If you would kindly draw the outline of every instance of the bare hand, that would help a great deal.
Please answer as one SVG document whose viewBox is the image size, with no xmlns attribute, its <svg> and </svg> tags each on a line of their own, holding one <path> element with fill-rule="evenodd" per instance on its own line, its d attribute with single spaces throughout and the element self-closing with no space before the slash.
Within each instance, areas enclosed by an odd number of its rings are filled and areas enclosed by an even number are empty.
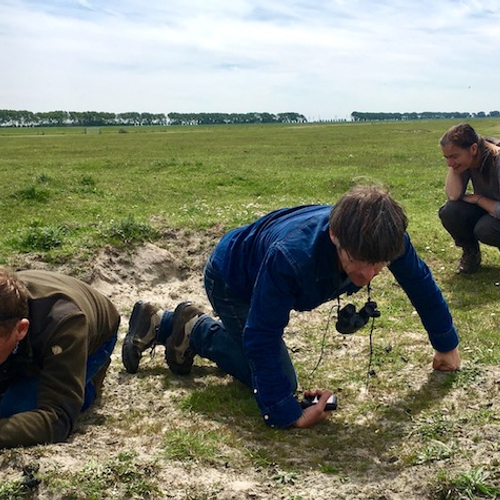
<svg viewBox="0 0 500 500">
<path fill-rule="evenodd" d="M 436 351 L 434 356 L 433 363 L 433 369 L 441 371 L 454 371 L 460 369 L 460 357 L 458 347 L 448 352 L 440 352 Z"/>
<path fill-rule="evenodd" d="M 316 390 L 312 391 L 305 391 L 305 396 L 312 397 L 318 396 L 319 399 L 317 403 L 305 409 L 302 415 L 293 425 L 293 427 L 300 428 L 308 428 L 312 427 L 319 422 L 327 418 L 332 413 L 328 411 L 325 411 L 325 407 L 330 396 L 332 396 L 332 392 L 328 390 Z"/>
</svg>

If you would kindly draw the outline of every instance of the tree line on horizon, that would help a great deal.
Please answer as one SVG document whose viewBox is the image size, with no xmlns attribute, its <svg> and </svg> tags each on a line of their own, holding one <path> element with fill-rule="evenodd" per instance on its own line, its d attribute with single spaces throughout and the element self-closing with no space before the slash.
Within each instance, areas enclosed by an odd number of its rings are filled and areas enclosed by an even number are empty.
<svg viewBox="0 0 500 500">
<path fill-rule="evenodd" d="M 67 111 L 34 112 L 22 110 L 5 110 L 0 110 L 0 127 L 53 127 L 76 126 L 90 127 L 97 126 L 138 126 L 199 125 L 232 124 L 279 123 L 306 123 L 307 120 L 304 115 L 294 112 L 290 112 L 274 114 L 265 112 L 261 113 L 256 112 L 246 113 L 181 113 L 173 112 L 168 114 L 160 113 L 142 113 L 136 112 L 116 113 L 87 111 L 83 112 Z"/>
<path fill-rule="evenodd" d="M 87 111 L 81 112 L 67 111 L 34 112 L 22 110 L 0 110 L 0 127 L 69 127 L 73 126 L 90 127 L 115 126 L 183 126 L 229 124 L 307 123 L 308 119 L 304 115 L 294 112 L 279 113 L 275 114 L 266 112 L 234 113 L 184 113 L 172 112 L 168 114 L 161 113 L 133 112 L 118 113 Z M 500 111 L 480 112 L 476 113 L 462 112 L 416 112 L 400 113 L 378 112 L 363 112 L 353 111 L 350 117 L 353 122 L 376 121 L 398 121 L 444 119 L 462 119 L 496 117 L 500 117 Z"/>
<path fill-rule="evenodd" d="M 359 112 L 355 111 L 351 113 L 351 121 L 395 121 L 418 120 L 445 119 L 468 119 L 475 118 L 498 117 L 500 116 L 500 111 L 490 111 L 489 113 L 481 112 L 474 113 L 464 112 L 417 112 L 399 113 L 377 112 Z"/>
</svg>

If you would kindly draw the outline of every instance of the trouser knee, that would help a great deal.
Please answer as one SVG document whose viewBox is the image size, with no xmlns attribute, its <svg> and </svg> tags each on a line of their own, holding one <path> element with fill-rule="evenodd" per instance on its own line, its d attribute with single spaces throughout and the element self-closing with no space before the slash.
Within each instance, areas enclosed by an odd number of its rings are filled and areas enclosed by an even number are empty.
<svg viewBox="0 0 500 500">
<path fill-rule="evenodd" d="M 487 212 L 480 207 L 459 200 L 457 201 L 449 201 L 440 208 L 438 213 L 444 228 L 448 231 L 458 246 L 462 246 L 477 245 L 477 239 L 474 232 L 477 223 Z"/>
<path fill-rule="evenodd" d="M 485 216 L 478 221 L 474 228 L 474 235 L 476 239 L 484 244 L 500 248 L 500 221 L 490 216 Z"/>
</svg>

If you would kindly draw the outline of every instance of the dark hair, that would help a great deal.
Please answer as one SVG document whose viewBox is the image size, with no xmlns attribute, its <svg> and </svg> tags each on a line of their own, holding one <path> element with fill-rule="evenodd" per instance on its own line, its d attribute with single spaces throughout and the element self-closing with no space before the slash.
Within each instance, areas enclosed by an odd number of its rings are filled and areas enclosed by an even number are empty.
<svg viewBox="0 0 500 500">
<path fill-rule="evenodd" d="M 377 186 L 357 186 L 346 193 L 332 209 L 330 214 L 329 221 L 331 231 L 338 240 L 341 247 L 348 252 L 353 259 L 371 263 L 390 262 L 403 253 L 404 247 L 404 234 L 408 225 L 408 220 L 403 208 L 400 204 L 395 201 L 387 191 Z"/>
<path fill-rule="evenodd" d="M 19 319 L 28 318 L 29 312 L 28 299 L 29 293 L 26 287 L 19 279 L 15 273 L 5 268 L 0 268 L 0 336 L 6 335 L 12 331 Z"/>
<path fill-rule="evenodd" d="M 439 144 L 442 148 L 450 143 L 460 148 L 465 149 L 470 148 L 473 144 L 477 144 L 478 148 L 478 155 L 481 159 L 481 165 L 480 170 L 486 175 L 488 175 L 489 170 L 493 165 L 495 154 L 493 150 L 488 146 L 489 140 L 479 134 L 467 123 L 463 123 L 450 127 L 439 140 Z"/>
<path fill-rule="evenodd" d="M 445 132 L 439 141 L 439 145 L 442 147 L 447 145 L 451 143 L 462 149 L 466 149 L 476 143 L 479 144 L 481 138 L 469 124 L 465 123 L 462 123 L 457 125 L 453 126 Z"/>
</svg>

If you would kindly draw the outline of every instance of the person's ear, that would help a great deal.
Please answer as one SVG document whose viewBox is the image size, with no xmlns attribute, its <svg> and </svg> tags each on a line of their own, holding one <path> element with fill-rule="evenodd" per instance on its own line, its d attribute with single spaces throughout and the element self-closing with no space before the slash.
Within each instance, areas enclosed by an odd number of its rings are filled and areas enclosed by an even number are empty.
<svg viewBox="0 0 500 500">
<path fill-rule="evenodd" d="M 331 228 L 329 228 L 329 232 L 330 238 L 334 245 L 337 246 L 339 245 L 339 242 L 337 238 L 333 233 Z"/>
<path fill-rule="evenodd" d="M 26 318 L 22 318 L 24 319 L 19 320 L 16 326 L 15 333 L 17 341 L 18 342 L 19 342 L 24 339 L 29 329 L 29 320 Z"/>
<path fill-rule="evenodd" d="M 470 151 L 473 156 L 475 156 L 477 154 L 478 150 L 478 145 L 479 144 L 475 143 L 470 146 Z"/>
</svg>

